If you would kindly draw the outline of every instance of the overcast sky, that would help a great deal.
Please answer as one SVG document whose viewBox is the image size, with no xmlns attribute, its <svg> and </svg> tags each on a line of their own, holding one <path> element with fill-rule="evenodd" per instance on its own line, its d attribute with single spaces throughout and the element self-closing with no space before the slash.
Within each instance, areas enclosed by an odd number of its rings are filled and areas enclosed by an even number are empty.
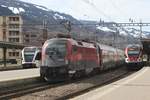
<svg viewBox="0 0 150 100">
<path fill-rule="evenodd" d="M 150 0 L 21 0 L 23 1 L 33 3 L 39 5 L 41 5 L 53 10 L 66 13 L 67 14 L 69 14 L 78 19 L 84 19 L 95 20 L 99 20 L 100 18 L 107 21 L 126 22 L 128 22 L 130 17 L 131 18 L 134 19 L 135 22 L 139 22 L 141 18 L 142 22 L 150 22 Z"/>
</svg>

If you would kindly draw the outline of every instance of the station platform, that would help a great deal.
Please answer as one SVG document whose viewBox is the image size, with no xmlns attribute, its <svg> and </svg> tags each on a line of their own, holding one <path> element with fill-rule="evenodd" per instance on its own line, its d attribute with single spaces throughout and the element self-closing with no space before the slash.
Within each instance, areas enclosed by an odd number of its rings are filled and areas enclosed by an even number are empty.
<svg viewBox="0 0 150 100">
<path fill-rule="evenodd" d="M 150 67 L 148 66 L 149 67 L 145 67 L 131 75 L 118 81 L 117 81 L 105 86 L 92 90 L 84 94 L 71 99 L 72 100 L 150 100 Z"/>
<path fill-rule="evenodd" d="M 35 77 L 39 77 L 40 75 L 39 68 L 34 68 L 32 69 L 23 69 L 19 70 L 5 71 L 0 71 L 0 82 L 6 81 L 17 80 L 22 79 Z"/>
</svg>

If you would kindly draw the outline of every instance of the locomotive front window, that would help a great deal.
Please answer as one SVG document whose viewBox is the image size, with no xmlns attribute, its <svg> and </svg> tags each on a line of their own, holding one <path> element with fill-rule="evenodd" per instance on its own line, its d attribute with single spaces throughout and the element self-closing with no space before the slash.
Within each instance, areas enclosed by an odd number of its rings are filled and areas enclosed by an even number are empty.
<svg viewBox="0 0 150 100">
<path fill-rule="evenodd" d="M 66 41 L 58 40 L 60 41 L 56 40 L 58 41 L 51 41 L 47 47 L 46 50 L 46 54 L 50 56 L 48 57 L 53 57 L 51 58 L 55 57 L 60 58 L 64 58 L 66 54 Z"/>
<path fill-rule="evenodd" d="M 140 52 L 138 51 L 128 51 L 128 55 L 139 55 Z"/>
<path fill-rule="evenodd" d="M 26 62 L 32 62 L 34 55 L 35 54 L 25 54 L 24 57 Z"/>
</svg>

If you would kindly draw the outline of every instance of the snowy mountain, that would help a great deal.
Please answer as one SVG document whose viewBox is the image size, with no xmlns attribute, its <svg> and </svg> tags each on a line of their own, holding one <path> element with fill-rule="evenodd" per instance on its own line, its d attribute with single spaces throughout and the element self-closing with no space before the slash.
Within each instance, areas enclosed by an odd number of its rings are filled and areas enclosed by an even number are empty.
<svg viewBox="0 0 150 100">
<path fill-rule="evenodd" d="M 41 36 L 41 32 L 43 25 L 43 21 L 46 21 L 48 29 L 49 32 L 52 33 L 67 32 L 65 28 L 62 24 L 63 21 L 68 20 L 72 23 L 72 31 L 73 36 L 80 37 L 90 38 L 95 39 L 95 34 L 96 34 L 98 39 L 105 40 L 108 42 L 109 39 L 111 43 L 113 41 L 114 33 L 116 33 L 116 27 L 108 27 L 100 26 L 98 22 L 94 21 L 88 21 L 78 20 L 69 15 L 51 10 L 43 6 L 32 4 L 24 2 L 17 0 L 0 0 L 0 16 L 11 15 L 21 15 L 23 19 L 24 23 L 24 31 L 26 32 L 30 31 L 34 31 L 34 33 L 39 34 L 39 39 Z M 124 37 L 130 37 L 132 41 L 132 38 L 136 38 L 139 37 L 139 32 L 141 31 L 131 28 L 125 28 L 127 29 L 117 27 L 118 33 L 119 31 L 119 36 L 118 36 L 120 41 L 124 40 Z M 144 32 L 143 37 L 150 37 L 150 32 Z M 30 27 L 28 26 L 31 25 Z M 50 34 L 49 35 L 50 37 Z"/>
<path fill-rule="evenodd" d="M 27 23 L 42 24 L 44 19 L 45 20 L 46 20 L 48 24 L 56 24 L 61 22 L 59 21 L 66 19 L 66 20 L 70 20 L 74 23 L 75 23 L 79 22 L 74 18 L 71 16 L 66 14 L 53 11 L 45 7 L 38 5 L 27 3 L 17 0 L 0 0 L 0 14 L 1 16 L 8 15 L 13 15 L 18 14 L 22 16 L 25 21 L 25 25 Z"/>
<path fill-rule="evenodd" d="M 119 34 L 120 35 L 125 36 L 129 36 L 135 38 L 140 38 L 140 37 L 141 34 L 144 39 L 145 38 L 148 38 L 150 36 L 150 32 L 144 31 L 142 31 L 142 34 L 141 33 L 141 31 L 137 29 L 133 28 L 130 27 L 130 28 L 123 27 L 125 28 L 121 27 L 113 27 L 109 28 L 111 27 L 101 26 L 97 26 L 97 29 L 107 32 L 117 32 L 118 30 Z"/>
<path fill-rule="evenodd" d="M 6 15 L 13 15 L 18 14 L 22 16 L 26 25 L 26 23 L 35 24 L 42 24 L 44 19 L 45 20 L 46 20 L 48 24 L 59 24 L 64 20 L 69 20 L 74 24 L 81 24 L 81 23 L 85 25 L 90 23 L 91 24 L 98 24 L 98 22 L 86 21 L 80 21 L 80 22 L 76 19 L 71 16 L 66 14 L 53 11 L 43 6 L 32 4 L 24 2 L 17 0 L 0 0 L 0 14 L 1 16 Z M 131 35 L 134 37 L 138 37 L 139 35 L 139 30 L 137 30 L 132 28 L 129 28 L 125 29 L 119 29 L 120 34 L 125 36 L 130 34 Z M 96 27 L 97 30 L 100 30 L 104 32 L 113 32 L 117 31 L 113 29 L 108 27 L 104 27 L 96 25 L 97 26 L 91 26 L 94 28 Z M 149 32 L 144 32 L 144 33 L 143 37 L 147 37 L 149 34 Z M 88 30 L 89 28 L 88 26 L 88 28 L 85 26 Z M 81 27 L 83 26 L 78 26 Z"/>
</svg>

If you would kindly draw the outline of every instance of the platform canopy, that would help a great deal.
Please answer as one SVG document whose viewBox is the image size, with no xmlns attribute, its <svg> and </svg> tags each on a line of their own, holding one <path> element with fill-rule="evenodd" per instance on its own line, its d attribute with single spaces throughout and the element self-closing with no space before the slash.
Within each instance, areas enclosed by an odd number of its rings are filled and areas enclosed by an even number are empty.
<svg viewBox="0 0 150 100">
<path fill-rule="evenodd" d="M 3 55 L 4 67 L 6 67 L 6 62 L 7 64 L 6 59 L 6 53 L 7 49 L 22 49 L 27 46 L 24 45 L 19 43 L 14 43 L 2 41 L 0 41 L 0 48 L 4 49 L 3 50 Z"/>
<path fill-rule="evenodd" d="M 150 39 L 141 39 L 141 42 L 143 46 L 143 50 L 144 54 L 146 54 L 150 55 Z"/>
<path fill-rule="evenodd" d="M 0 41 L 0 48 L 15 49 L 22 49 L 26 46 L 25 45 L 18 43 L 14 43 L 8 42 Z"/>
</svg>

